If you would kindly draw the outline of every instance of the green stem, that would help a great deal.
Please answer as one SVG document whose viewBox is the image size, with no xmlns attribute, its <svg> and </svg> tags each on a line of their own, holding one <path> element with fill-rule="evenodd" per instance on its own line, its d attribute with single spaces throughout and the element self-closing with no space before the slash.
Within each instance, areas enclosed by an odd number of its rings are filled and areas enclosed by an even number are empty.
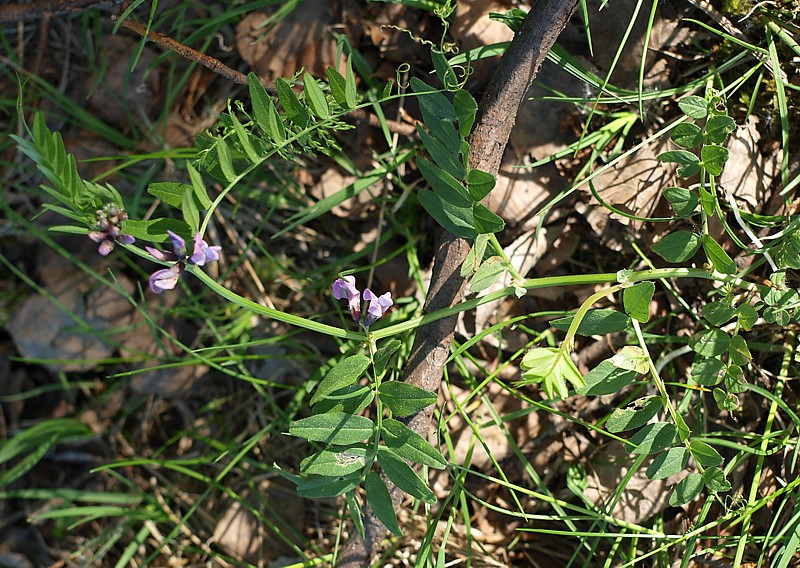
<svg viewBox="0 0 800 568">
<path fill-rule="evenodd" d="M 684 420 L 678 414 L 667 392 L 665 384 L 661 379 L 658 371 L 655 366 L 646 344 L 639 321 L 631 317 L 631 319 L 634 329 L 641 348 L 647 356 L 647 360 L 650 373 L 656 385 L 664 405 L 666 409 L 677 429 L 681 439 L 686 445 L 688 450 L 688 443 L 686 442 L 689 432 Z"/>
<path fill-rule="evenodd" d="M 609 283 L 617 281 L 617 273 L 597 273 L 599 274 L 556 276 L 523 280 L 518 286 L 509 286 L 490 294 L 459 303 L 454 306 L 370 332 L 373 341 L 400 334 L 453 315 L 474 309 L 479 306 L 512 295 L 518 287 L 530 290 L 542 288 Z M 196 267 L 188 266 L 186 271 L 193 274 L 220 296 L 255 313 L 292 325 L 334 337 L 363 341 L 367 339 L 366 334 L 339 328 L 263 306 L 245 298 L 227 289 Z M 731 284 L 750 291 L 758 292 L 762 289 L 755 284 L 732 275 L 698 268 L 663 268 L 640 271 L 631 273 L 627 279 L 629 283 L 666 278 L 694 278 L 712 280 Z M 137 251 L 136 247 L 128 245 L 127 249 Z"/>
<path fill-rule="evenodd" d="M 760 450 L 750 488 L 747 505 L 749 513 L 743 518 L 741 535 L 738 542 L 733 567 L 738 568 L 741 564 L 748 538 L 752 514 L 756 510 L 754 506 L 758 498 L 758 492 L 760 484 L 764 461 L 769 444 L 773 424 L 775 419 L 785 383 L 794 354 L 795 336 L 792 331 L 788 331 L 784 343 L 784 355 L 779 376 L 775 388 L 775 395 L 770 406 L 759 450 Z"/>
<path fill-rule="evenodd" d="M 568 355 L 571 352 L 574 345 L 574 339 L 580 324 L 582 320 L 591 307 L 599 300 L 605 297 L 613 294 L 622 289 L 622 285 L 615 285 L 592 294 L 580 307 L 576 313 L 571 323 L 560 349 Z"/>
</svg>

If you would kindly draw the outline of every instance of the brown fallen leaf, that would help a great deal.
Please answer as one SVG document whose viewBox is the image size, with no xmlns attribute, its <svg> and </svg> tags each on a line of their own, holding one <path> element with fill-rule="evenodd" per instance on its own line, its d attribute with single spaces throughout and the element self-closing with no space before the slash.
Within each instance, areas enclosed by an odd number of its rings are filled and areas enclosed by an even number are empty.
<svg viewBox="0 0 800 568">
<path fill-rule="evenodd" d="M 301 68 L 318 77 L 325 77 L 328 65 L 339 69 L 344 60 L 337 59 L 337 42 L 332 33 L 336 25 L 341 21 L 339 3 L 326 0 L 304 0 L 283 19 L 271 26 L 269 21 L 271 16 L 266 10 L 248 13 L 236 27 L 236 46 L 241 56 L 260 78 L 272 81 L 279 77 L 291 77 Z"/>
</svg>

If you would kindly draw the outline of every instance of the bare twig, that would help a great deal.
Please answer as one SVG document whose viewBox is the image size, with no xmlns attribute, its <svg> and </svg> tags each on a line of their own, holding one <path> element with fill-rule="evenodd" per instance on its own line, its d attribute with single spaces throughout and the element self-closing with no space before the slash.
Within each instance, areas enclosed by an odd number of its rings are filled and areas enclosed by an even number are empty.
<svg viewBox="0 0 800 568">
<path fill-rule="evenodd" d="M 11 3 L 0 6 L 0 22 L 27 21 L 37 19 L 45 15 L 66 15 L 80 12 L 90 8 L 110 7 L 119 4 L 120 0 L 42 0 L 29 4 L 21 4 Z"/>
<path fill-rule="evenodd" d="M 520 105 L 531 82 L 536 75 L 547 53 L 567 23 L 577 4 L 577 0 L 540 0 L 535 3 L 502 59 L 482 102 L 476 125 L 471 137 L 470 166 L 496 175 Z M 457 315 L 437 321 L 418 329 L 404 381 L 433 392 L 438 391 L 454 333 Z M 461 300 L 464 281 L 460 274 L 460 268 L 470 247 L 466 241 L 445 232 L 441 238 L 434 262 L 431 284 L 423 311 L 429 313 L 452 305 Z M 364 521 L 365 537 L 361 538 L 354 530 L 337 564 L 341 568 L 355 568 L 369 565 L 387 530 L 367 505 Z M 429 429 L 433 409 L 429 408 L 414 415 L 406 424 L 413 430 L 425 438 Z M 399 507 L 404 494 L 391 481 L 385 478 L 396 511 Z"/>
</svg>

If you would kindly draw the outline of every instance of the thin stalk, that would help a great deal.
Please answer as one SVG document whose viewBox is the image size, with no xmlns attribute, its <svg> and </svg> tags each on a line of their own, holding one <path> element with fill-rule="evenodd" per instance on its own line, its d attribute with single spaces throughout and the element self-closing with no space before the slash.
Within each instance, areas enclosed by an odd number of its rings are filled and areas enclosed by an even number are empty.
<svg viewBox="0 0 800 568">
<path fill-rule="evenodd" d="M 741 534 L 737 546 L 733 566 L 738 568 L 741 564 L 748 539 L 752 515 L 756 511 L 755 505 L 758 495 L 758 490 L 760 485 L 766 451 L 768 447 L 773 425 L 778 409 L 778 401 L 781 397 L 789 371 L 789 367 L 793 359 L 794 351 L 795 336 L 792 331 L 788 331 L 784 343 L 784 355 L 779 376 L 775 388 L 775 397 L 770 405 L 762 439 L 759 449 L 762 453 L 758 456 L 754 473 L 749 492 L 747 505 L 748 511 L 743 520 Z"/>
</svg>

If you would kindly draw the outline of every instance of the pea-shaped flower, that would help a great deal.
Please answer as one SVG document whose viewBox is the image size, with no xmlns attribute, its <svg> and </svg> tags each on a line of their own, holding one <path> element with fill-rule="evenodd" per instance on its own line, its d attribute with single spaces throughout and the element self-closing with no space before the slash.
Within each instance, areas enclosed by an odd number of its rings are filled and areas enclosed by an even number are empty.
<svg viewBox="0 0 800 568">
<path fill-rule="evenodd" d="M 367 304 L 366 314 L 362 319 L 361 304 L 361 294 L 355 285 L 355 278 L 352 276 L 347 276 L 336 280 L 332 286 L 332 294 L 335 299 L 347 299 L 352 319 L 361 324 L 364 328 L 368 328 L 384 315 L 388 309 L 394 304 L 389 291 L 380 296 L 378 296 L 369 289 L 365 289 L 363 295 L 363 299 Z"/>
<path fill-rule="evenodd" d="M 154 272 L 149 279 L 150 288 L 154 293 L 159 294 L 165 290 L 170 290 L 175 288 L 186 264 L 203 266 L 208 262 L 219 260 L 220 246 L 210 246 L 204 241 L 198 232 L 194 237 L 194 247 L 193 254 L 189 256 L 186 249 L 186 242 L 182 237 L 168 230 L 167 232 L 173 248 L 172 252 L 159 250 L 152 247 L 145 247 L 148 252 L 155 258 L 162 261 L 172 261 L 176 263 L 171 267 Z"/>
</svg>

